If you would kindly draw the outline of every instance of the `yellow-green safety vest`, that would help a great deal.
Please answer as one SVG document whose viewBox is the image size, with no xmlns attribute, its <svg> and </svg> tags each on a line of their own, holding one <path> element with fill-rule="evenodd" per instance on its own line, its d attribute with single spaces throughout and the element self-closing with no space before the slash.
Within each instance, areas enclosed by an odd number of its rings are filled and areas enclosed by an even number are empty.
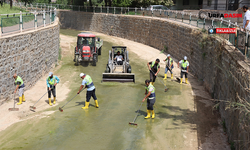
<svg viewBox="0 0 250 150">
<path fill-rule="evenodd" d="M 182 62 L 181 66 L 182 70 L 187 70 L 187 66 L 188 62 L 187 59 L 185 63 L 183 59 Z"/>
<path fill-rule="evenodd" d="M 54 85 L 56 81 L 56 78 L 53 76 L 52 78 L 48 77 L 47 79 L 49 84 L 52 85 Z"/>
<path fill-rule="evenodd" d="M 23 85 L 23 81 L 21 77 L 19 76 L 18 75 L 15 81 L 15 85 L 17 85 L 17 82 L 20 82 L 19 86 Z"/>
<path fill-rule="evenodd" d="M 153 61 L 151 65 L 151 68 L 153 68 L 155 64 L 155 61 Z M 159 67 L 160 66 L 158 62 L 157 67 L 157 71 Z"/>
<path fill-rule="evenodd" d="M 170 58 L 169 63 L 170 61 L 169 67 L 171 67 L 171 64 L 173 60 L 170 56 Z M 166 59 L 166 64 L 168 60 L 169 59 Z M 167 65 L 168 65 L 168 64 L 167 63 Z"/>
<path fill-rule="evenodd" d="M 150 83 L 148 87 L 146 87 L 147 92 L 149 92 L 149 90 L 152 86 L 153 90 L 153 92 L 152 90 L 150 96 L 149 94 L 149 99 L 151 99 L 155 98 L 155 87 Z"/>
<path fill-rule="evenodd" d="M 93 82 L 90 76 L 89 75 L 85 75 L 87 76 L 83 79 L 87 82 L 86 87 L 89 88 L 93 86 L 94 86 Z"/>
</svg>

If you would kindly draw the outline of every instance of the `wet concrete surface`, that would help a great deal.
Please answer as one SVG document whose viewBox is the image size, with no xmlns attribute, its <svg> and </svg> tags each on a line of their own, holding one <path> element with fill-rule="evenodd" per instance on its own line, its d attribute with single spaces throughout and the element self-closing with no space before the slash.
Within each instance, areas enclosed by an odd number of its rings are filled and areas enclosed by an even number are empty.
<svg viewBox="0 0 250 150">
<path fill-rule="evenodd" d="M 61 63 L 62 67 L 53 74 L 62 76 L 62 81 L 69 81 L 71 91 L 68 96 L 66 101 L 60 102 L 59 107 L 64 104 L 74 96 L 75 96 L 81 84 L 81 79 L 78 75 L 83 72 L 91 76 L 96 87 L 96 93 L 99 103 L 100 108 L 95 108 L 93 99 L 91 99 L 89 110 L 80 109 L 85 105 L 86 90 L 81 93 L 65 107 L 63 112 L 58 111 L 58 107 L 52 107 L 45 111 L 56 111 L 54 113 L 45 118 L 39 119 L 35 118 L 15 124 L 0 133 L 0 149 L 18 149 L 47 150 L 58 149 L 62 150 L 75 149 L 93 149 L 98 150 L 105 149 L 137 149 L 191 149 L 189 150 L 199 149 L 199 146 L 206 141 L 206 137 L 210 134 L 212 128 L 217 128 L 219 116 L 217 112 L 212 113 L 211 105 L 207 107 L 201 102 L 202 98 L 198 97 L 193 97 L 191 93 L 192 89 L 191 86 L 182 85 L 169 79 L 165 82 L 169 90 L 164 93 L 164 87 L 160 81 L 156 81 L 155 85 L 156 89 L 156 102 L 155 106 L 156 118 L 145 120 L 146 110 L 146 102 L 143 103 L 136 122 L 138 126 L 129 125 L 133 120 L 144 96 L 145 89 L 144 86 L 144 81 L 149 78 L 149 73 L 146 65 L 147 61 L 138 59 L 138 57 L 131 52 L 129 54 L 132 71 L 136 76 L 135 83 L 127 83 L 101 82 L 102 78 L 102 73 L 104 73 L 108 59 L 108 52 L 115 43 L 109 43 L 109 41 L 105 41 L 105 37 L 100 37 L 104 39 L 104 44 L 102 50 L 102 54 L 98 59 L 97 66 L 85 65 L 75 66 L 73 60 L 73 43 L 70 50 L 71 51 L 63 50 L 64 56 Z M 75 37 L 79 31 L 71 30 L 61 30 L 61 33 Z M 161 76 L 155 80 L 162 80 Z"/>
</svg>

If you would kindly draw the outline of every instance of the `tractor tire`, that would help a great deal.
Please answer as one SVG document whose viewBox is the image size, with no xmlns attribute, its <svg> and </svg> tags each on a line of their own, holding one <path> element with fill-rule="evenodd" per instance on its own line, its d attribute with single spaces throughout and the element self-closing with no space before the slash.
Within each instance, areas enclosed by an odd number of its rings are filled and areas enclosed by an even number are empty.
<svg viewBox="0 0 250 150">
<path fill-rule="evenodd" d="M 101 55 L 101 48 L 102 48 L 101 46 L 98 50 L 98 55 Z"/>
<path fill-rule="evenodd" d="M 78 66 L 79 64 L 79 55 L 75 55 L 75 65 Z"/>
<path fill-rule="evenodd" d="M 96 54 L 95 56 L 94 54 L 93 59 L 92 65 L 95 66 L 96 66 L 97 58 Z"/>
<path fill-rule="evenodd" d="M 110 69 L 107 64 L 106 68 L 105 73 L 110 73 Z"/>
<path fill-rule="evenodd" d="M 127 69 L 127 73 L 131 73 L 132 72 L 131 67 L 130 65 Z"/>
<path fill-rule="evenodd" d="M 74 55 L 74 60 L 72 61 L 76 62 L 76 55 Z M 75 54 L 76 52 L 76 47 L 75 49 Z"/>
</svg>

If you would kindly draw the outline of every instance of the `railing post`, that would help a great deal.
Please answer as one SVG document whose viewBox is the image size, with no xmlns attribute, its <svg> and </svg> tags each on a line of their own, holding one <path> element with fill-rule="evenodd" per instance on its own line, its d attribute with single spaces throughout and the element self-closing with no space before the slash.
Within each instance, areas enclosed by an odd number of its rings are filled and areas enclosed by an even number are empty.
<svg viewBox="0 0 250 150">
<path fill-rule="evenodd" d="M 37 12 L 35 10 L 35 29 L 37 29 Z"/>
<path fill-rule="evenodd" d="M 45 17 L 46 17 L 45 14 L 45 10 L 43 10 L 43 20 L 44 28 L 46 26 Z"/>
<path fill-rule="evenodd" d="M 0 22 L 0 38 L 2 33 L 2 28 L 1 28 L 2 27 L 2 21 Z M 0 18 L 1 18 L 1 14 L 0 14 Z M 1 20 L 2 20 L 2 19 Z"/>
<path fill-rule="evenodd" d="M 212 20 L 212 29 L 214 25 L 214 17 Z"/>
<path fill-rule="evenodd" d="M 122 15 L 123 8 L 122 6 L 121 9 L 121 13 Z"/>
<path fill-rule="evenodd" d="M 191 12 L 190 14 L 190 18 L 189 23 L 191 26 L 191 18 L 192 20 L 191 16 Z"/>
<path fill-rule="evenodd" d="M 229 21 L 228 28 L 230 28 L 231 23 L 230 19 Z"/>
<path fill-rule="evenodd" d="M 205 18 L 204 16 L 203 28 L 204 30 L 205 28 Z"/>
<path fill-rule="evenodd" d="M 22 11 L 20 11 L 20 32 L 22 32 L 23 25 L 22 22 Z"/>
<path fill-rule="evenodd" d="M 197 28 L 199 24 L 199 18 L 197 18 Z"/>
<path fill-rule="evenodd" d="M 114 15 L 115 13 L 115 6 L 114 8 Z"/>
<path fill-rule="evenodd" d="M 223 18 L 221 16 L 220 28 L 221 28 L 223 22 Z"/>
<path fill-rule="evenodd" d="M 50 8 L 50 25 L 52 21 L 52 10 Z"/>
<path fill-rule="evenodd" d="M 101 8 L 101 14 L 102 12 L 102 6 Z"/>
<path fill-rule="evenodd" d="M 128 8 L 128 16 L 129 14 L 129 6 Z"/>
<path fill-rule="evenodd" d="M 86 13 L 87 11 L 87 5 L 86 7 Z"/>
<path fill-rule="evenodd" d="M 135 8 L 135 16 L 137 13 L 137 8 Z"/>
<path fill-rule="evenodd" d="M 169 11 L 167 11 L 167 14 L 169 20 Z"/>
<path fill-rule="evenodd" d="M 95 5 L 93 8 L 93 12 L 95 13 Z"/>
<path fill-rule="evenodd" d="M 107 13 L 109 13 L 109 6 L 107 6 Z"/>
<path fill-rule="evenodd" d="M 162 9 L 160 9 L 160 15 L 161 17 L 161 13 Z"/>
<path fill-rule="evenodd" d="M 176 10 L 175 21 L 177 18 L 177 12 Z"/>
<path fill-rule="evenodd" d="M 248 38 L 249 34 L 247 33 L 250 31 L 246 31 L 245 40 L 246 38 L 245 43 L 245 48 L 244 46 L 245 52 L 245 56 L 247 60 L 247 54 L 248 48 L 247 50 L 248 46 L 247 48 L 248 44 Z"/>
<path fill-rule="evenodd" d="M 184 13 L 182 13 L 182 21 L 183 23 L 183 19 Z"/>
<path fill-rule="evenodd" d="M 78 6 L 78 11 L 80 11 L 80 6 Z"/>
</svg>

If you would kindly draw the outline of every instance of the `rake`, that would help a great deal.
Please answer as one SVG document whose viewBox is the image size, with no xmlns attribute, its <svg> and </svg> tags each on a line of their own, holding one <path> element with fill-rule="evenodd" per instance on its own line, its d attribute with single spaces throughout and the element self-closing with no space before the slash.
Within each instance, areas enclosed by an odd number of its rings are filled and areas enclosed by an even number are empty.
<svg viewBox="0 0 250 150">
<path fill-rule="evenodd" d="M 47 91 L 33 106 L 30 106 L 30 109 L 34 111 L 36 109 L 35 104 L 36 104 L 49 92 Z"/>
<path fill-rule="evenodd" d="M 19 111 L 19 108 L 15 108 L 15 93 L 14 96 L 14 107 L 13 108 L 9 108 L 9 111 Z"/>
<path fill-rule="evenodd" d="M 136 118 L 137 120 L 138 114 L 143 103 L 144 102 L 142 102 L 140 107 L 138 111 L 137 109 L 137 113 L 133 121 L 134 122 L 129 122 L 130 125 L 137 125 L 135 122 Z"/>
</svg>

